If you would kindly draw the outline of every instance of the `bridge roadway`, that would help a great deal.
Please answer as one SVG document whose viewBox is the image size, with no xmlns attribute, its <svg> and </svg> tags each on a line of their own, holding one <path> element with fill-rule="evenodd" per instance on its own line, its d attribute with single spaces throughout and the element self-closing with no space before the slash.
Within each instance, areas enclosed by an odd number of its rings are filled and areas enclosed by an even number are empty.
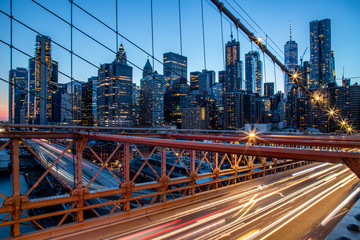
<svg viewBox="0 0 360 240">
<path fill-rule="evenodd" d="M 96 223 L 90 220 L 76 225 L 64 227 L 44 232 L 40 231 L 30 236 L 23 235 L 22 239 L 28 239 L 36 237 L 36 239 L 129 239 L 264 239 L 324 239 L 341 219 L 347 211 L 346 209 L 353 204 L 355 197 L 347 204 L 336 212 L 332 212 L 342 201 L 355 191 L 358 192 L 360 181 L 348 168 L 341 164 L 317 163 L 300 168 L 220 189 L 216 192 L 209 192 L 180 200 L 167 203 L 166 208 L 153 210 L 149 209 L 138 210 L 133 213 L 125 213 L 122 221 L 113 221 L 109 218 L 104 218 L 102 224 Z"/>
<path fill-rule="evenodd" d="M 35 140 L 26 140 L 36 151 L 39 155 L 47 164 L 49 166 L 56 160 L 58 156 L 65 148 L 62 147 L 56 144 L 49 144 L 41 140 L 33 139 Z M 65 153 L 61 159 L 53 168 L 66 182 L 68 184 L 73 187 L 74 180 L 74 172 L 73 157 L 71 153 Z M 99 173 L 99 175 L 94 182 L 90 185 L 89 189 L 92 190 L 104 190 L 104 189 L 117 187 L 119 184 L 112 175 L 105 170 Z M 99 165 L 95 164 L 83 158 L 82 162 L 83 166 L 83 182 L 86 186 L 88 184 L 93 176 L 99 169 Z"/>
</svg>

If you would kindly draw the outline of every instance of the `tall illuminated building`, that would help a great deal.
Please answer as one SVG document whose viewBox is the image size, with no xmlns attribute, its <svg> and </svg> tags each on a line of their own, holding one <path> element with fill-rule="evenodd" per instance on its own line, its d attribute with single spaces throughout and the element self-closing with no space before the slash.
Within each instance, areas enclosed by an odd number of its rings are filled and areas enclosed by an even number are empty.
<svg viewBox="0 0 360 240">
<path fill-rule="evenodd" d="M 196 71 L 194 72 L 190 72 L 190 91 L 197 90 L 199 90 L 199 77 L 201 73 L 202 72 Z"/>
<path fill-rule="evenodd" d="M 140 90 L 141 92 L 140 86 L 136 85 L 136 83 L 133 83 L 133 87 L 132 102 L 132 127 L 136 127 L 140 126 Z"/>
<path fill-rule="evenodd" d="M 81 125 L 86 126 L 92 126 L 97 125 L 97 95 L 96 91 L 97 87 L 97 77 L 95 76 L 91 76 L 93 77 L 88 78 L 88 82 L 82 84 L 81 99 Z"/>
<path fill-rule="evenodd" d="M 122 44 L 121 44 L 117 53 L 116 58 L 112 63 L 102 64 L 98 72 L 98 80 L 97 84 L 98 94 L 97 110 L 98 116 L 98 126 L 115 127 L 131 127 L 132 123 L 132 67 L 127 65 L 127 60 L 126 53 Z"/>
<path fill-rule="evenodd" d="M 256 51 L 250 51 L 249 53 L 245 54 L 245 89 L 247 93 L 257 93 L 262 96 L 262 62 L 260 61 L 260 57 L 258 52 Z"/>
<path fill-rule="evenodd" d="M 274 96 L 275 93 L 274 88 L 274 82 L 266 82 L 268 83 L 264 83 L 264 96 Z"/>
<path fill-rule="evenodd" d="M 232 34 L 231 36 L 231 41 L 227 42 L 226 47 L 226 63 L 224 87 L 225 92 L 229 92 L 240 91 L 242 88 L 242 62 L 240 59 L 240 43 L 234 39 L 232 39 Z"/>
<path fill-rule="evenodd" d="M 35 94 L 34 96 L 35 90 L 35 83 L 36 79 L 35 74 L 35 58 L 30 58 L 29 61 L 29 78 L 28 76 L 29 82 L 29 92 L 28 99 L 29 105 L 28 118 L 28 122 L 29 124 L 33 124 L 35 121 Z"/>
<path fill-rule="evenodd" d="M 329 86 L 327 84 L 335 82 L 334 54 L 331 50 L 331 23 L 330 19 L 324 19 L 319 21 L 315 20 L 310 22 L 310 64 L 311 68 L 310 73 L 310 88 L 317 88 Z"/>
<path fill-rule="evenodd" d="M 29 97 L 30 113 L 29 115 L 30 123 L 41 124 L 48 124 L 49 122 L 53 122 L 52 112 L 54 107 L 52 103 L 53 101 L 53 96 L 57 90 L 58 80 L 58 63 L 52 60 L 51 53 L 51 40 L 48 36 L 37 35 L 36 37 L 35 58 L 29 60 L 29 87 L 30 93 Z"/>
<path fill-rule="evenodd" d="M 28 70 L 25 68 L 15 68 L 17 69 L 12 69 L 9 74 L 10 74 L 10 79 L 12 76 L 14 85 L 13 90 L 13 114 L 14 120 L 13 118 L 15 124 L 25 124 L 27 119 L 26 119 L 28 107 L 27 108 L 28 94 L 27 92 L 28 88 Z"/>
<path fill-rule="evenodd" d="M 179 83 L 180 80 L 182 84 L 186 83 L 187 75 L 187 57 L 171 52 L 167 52 L 169 53 L 164 53 L 163 58 L 163 72 L 165 80 L 166 88 L 170 87 L 174 84 Z"/>
<path fill-rule="evenodd" d="M 291 73 L 295 73 L 295 69 L 298 64 L 298 44 L 294 41 L 292 40 L 291 29 L 291 24 L 290 26 L 290 40 L 285 43 L 284 48 L 285 66 Z M 285 94 L 285 98 L 287 98 L 288 94 L 295 85 L 295 83 L 286 73 L 285 75 L 284 90 Z"/>
<path fill-rule="evenodd" d="M 164 80 L 164 75 L 159 74 L 155 71 L 154 73 L 151 72 L 152 75 L 147 75 L 141 79 L 140 105 L 140 125 L 146 127 L 159 127 L 164 124 L 164 101 L 165 85 L 163 84 Z M 144 66 L 144 72 L 146 66 L 148 63 Z M 148 70 L 152 70 L 152 68 L 148 68 Z"/>
</svg>

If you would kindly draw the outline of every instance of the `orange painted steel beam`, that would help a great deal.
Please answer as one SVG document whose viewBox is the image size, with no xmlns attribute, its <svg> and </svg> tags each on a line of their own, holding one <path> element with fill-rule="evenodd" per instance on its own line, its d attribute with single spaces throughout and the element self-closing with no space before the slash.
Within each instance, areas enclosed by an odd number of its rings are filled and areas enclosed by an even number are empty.
<svg viewBox="0 0 360 240">
<path fill-rule="evenodd" d="M 2 132 L 4 133 L 0 133 L 0 138 L 20 138 L 24 139 L 33 138 L 39 139 L 43 138 L 48 139 L 70 138 L 74 138 L 76 137 L 76 133 L 70 133 L 50 132 Z"/>
<path fill-rule="evenodd" d="M 246 135 L 236 137 L 234 136 L 227 136 L 205 135 L 200 135 L 178 134 L 170 134 L 169 138 L 187 139 L 196 140 L 206 140 L 221 141 L 244 142 L 250 142 L 254 144 L 264 143 L 273 144 L 295 145 L 310 146 L 338 147 L 349 148 L 360 148 L 360 142 L 352 141 L 342 141 L 334 140 L 325 137 L 316 139 L 293 138 L 284 138 L 280 136 L 278 137 L 259 135 L 255 137 L 250 137 Z"/>
<path fill-rule="evenodd" d="M 302 160 L 337 163 L 343 163 L 342 159 L 347 158 L 360 158 L 360 153 L 354 152 L 344 152 L 320 150 L 289 148 L 285 148 L 262 146 L 245 145 L 223 144 L 212 143 L 194 142 L 176 140 L 158 139 L 134 137 L 128 137 L 113 135 L 90 133 L 78 133 L 81 135 L 94 139 L 105 140 L 138 144 L 156 146 L 194 150 L 214 152 L 255 156 L 259 156 L 277 158 L 285 158 L 297 160 Z"/>
<path fill-rule="evenodd" d="M 286 139 L 290 139 L 317 140 L 326 140 L 326 139 L 334 141 L 347 141 L 360 142 L 360 138 L 359 136 L 349 135 L 289 135 L 269 134 L 257 134 L 262 138 L 277 138 Z M 220 136 L 230 136 L 236 137 L 240 136 L 244 137 L 249 135 L 247 134 L 238 134 L 240 135 L 232 134 L 224 134 Z"/>
</svg>

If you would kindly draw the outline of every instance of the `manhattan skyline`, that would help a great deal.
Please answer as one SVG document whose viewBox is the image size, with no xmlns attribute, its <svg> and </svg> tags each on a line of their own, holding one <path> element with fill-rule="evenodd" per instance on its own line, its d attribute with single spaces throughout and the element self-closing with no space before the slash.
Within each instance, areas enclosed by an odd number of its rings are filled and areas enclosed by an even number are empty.
<svg viewBox="0 0 360 240">
<path fill-rule="evenodd" d="M 281 1 L 270 3 L 263 1 L 252 3 L 237 2 L 256 22 L 283 51 L 283 46 L 289 39 L 289 27 L 291 19 L 292 31 L 292 39 L 298 43 L 300 57 L 310 44 L 309 35 L 309 21 L 329 18 L 332 22 L 332 49 L 334 49 L 336 78 L 341 78 L 343 67 L 345 67 L 345 77 L 360 77 L 359 65 L 360 52 L 358 46 L 350 47 L 353 41 L 360 36 L 360 31 L 356 27 L 356 22 L 360 22 L 360 17 L 357 13 L 360 8 L 359 2 L 349 0 L 341 3 L 329 4 L 324 1 L 308 4 L 307 1 L 298 6 Z M 188 58 L 188 84 L 190 72 L 204 69 L 201 20 L 201 1 L 181 1 L 182 35 L 182 54 Z M 178 1 L 161 2 L 153 0 L 154 26 L 154 56 L 161 61 L 163 53 L 168 52 L 180 53 L 178 9 Z M 13 16 L 53 40 L 70 49 L 70 27 L 34 3 L 13 0 Z M 143 5 L 119 0 L 119 32 L 151 54 L 151 44 L 150 1 L 146 1 Z M 206 68 L 216 72 L 224 70 L 223 61 L 223 49 L 221 35 L 220 19 L 218 10 L 204 1 L 205 38 L 206 52 Z M 74 30 L 73 43 L 74 52 L 87 59 L 98 66 L 114 59 L 114 53 L 101 46 Z M 74 25 L 99 40 L 114 51 L 116 44 L 115 34 L 88 17 L 74 6 Z M 97 5 L 95 1 L 73 1 L 77 4 L 90 12 L 110 26 L 115 29 L 115 0 L 106 6 Z M 29 54 L 34 56 L 34 46 L 36 33 L 32 32 L 19 24 L 14 22 L 13 29 L 13 45 Z M 118 44 L 123 43 L 127 52 L 128 60 L 142 68 L 146 62 L 147 54 L 137 49 L 123 38 L 119 37 Z M 74 57 L 74 78 L 81 81 L 86 81 L 89 77 L 97 75 L 97 69 Z M 54 44 L 52 50 L 52 57 L 59 62 L 59 70 L 70 75 L 70 54 Z M 70 5 L 68 1 L 53 2 L 39 1 L 39 3 L 47 7 L 66 20 L 70 22 Z M 3 79 L 8 79 L 10 51 L 7 45 L 0 43 L 1 62 L 0 75 Z M 240 59 L 244 61 L 246 53 L 252 50 L 258 50 L 255 45 L 251 45 L 241 32 L 237 32 L 233 25 L 232 29 L 235 39 L 239 34 L 240 48 Z M 7 120 L 8 85 L 1 81 L 0 114 L 0 120 Z M 19 67 L 28 68 L 28 57 L 13 49 L 13 68 Z M 8 17 L 2 14 L 0 29 L 3 33 L 0 40 L 9 43 L 10 30 Z M 273 64 L 266 58 L 263 82 L 274 82 Z M 230 22 L 223 17 L 223 36 L 224 44 L 230 40 Z M 276 69 L 276 90 L 284 91 L 283 73 Z M 142 72 L 134 66 L 133 82 L 139 85 Z M 4 12 L 9 13 L 9 1 L 0 1 L 0 9 Z M 250 22 L 234 1 L 227 1 Z M 162 73 L 163 66 L 155 61 L 154 70 Z M 59 83 L 69 82 L 69 79 L 59 74 Z M 265 42 L 265 34 L 256 28 L 255 36 L 262 36 Z M 309 60 L 309 49 L 304 56 L 304 60 Z M 352 83 L 360 81 L 360 79 L 353 79 Z M 261 52 L 260 57 L 263 62 L 263 56 Z M 44 18 L 48 21 L 40 21 Z"/>
</svg>

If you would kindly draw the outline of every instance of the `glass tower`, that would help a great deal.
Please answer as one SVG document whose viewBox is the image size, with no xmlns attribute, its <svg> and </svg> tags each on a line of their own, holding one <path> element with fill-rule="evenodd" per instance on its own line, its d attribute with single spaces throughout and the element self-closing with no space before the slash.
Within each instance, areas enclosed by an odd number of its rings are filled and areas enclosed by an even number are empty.
<svg viewBox="0 0 360 240">
<path fill-rule="evenodd" d="M 242 88 L 242 63 L 240 60 L 240 43 L 234 39 L 230 40 L 232 41 L 227 42 L 226 47 L 226 62 L 225 79 L 224 88 L 225 92 L 229 92 L 240 91 Z"/>
<path fill-rule="evenodd" d="M 257 93 L 262 96 L 262 63 L 260 60 L 259 53 L 256 51 L 251 51 L 245 55 L 245 89 L 247 93 Z"/>
<path fill-rule="evenodd" d="M 292 40 L 291 31 L 291 25 L 290 27 L 290 40 L 286 42 L 285 46 L 284 44 L 285 65 L 288 70 L 293 73 L 295 72 L 295 69 L 298 64 L 298 44 L 294 41 Z M 291 92 L 292 87 L 295 86 L 295 82 L 286 74 L 285 73 L 285 78 L 284 87 L 285 97 L 287 97 L 289 92 Z"/>
<path fill-rule="evenodd" d="M 97 108 L 98 120 L 98 126 L 115 127 L 131 127 L 132 123 L 132 67 L 127 65 L 127 58 L 122 44 L 121 43 L 116 58 L 112 63 L 102 64 L 98 72 L 98 78 L 97 87 L 99 95 L 98 96 Z"/>
<path fill-rule="evenodd" d="M 164 53 L 163 58 L 163 70 L 165 81 L 166 86 L 167 88 L 172 86 L 176 82 L 181 81 L 181 83 L 186 83 L 187 75 L 187 57 L 171 52 L 167 52 L 169 53 Z"/>
<path fill-rule="evenodd" d="M 334 58 L 333 54 L 331 50 L 331 23 L 330 19 L 324 19 L 319 21 L 315 20 L 310 22 L 310 63 L 311 67 L 310 74 L 310 88 L 317 88 L 328 85 L 328 83 L 335 81 Z"/>
</svg>

